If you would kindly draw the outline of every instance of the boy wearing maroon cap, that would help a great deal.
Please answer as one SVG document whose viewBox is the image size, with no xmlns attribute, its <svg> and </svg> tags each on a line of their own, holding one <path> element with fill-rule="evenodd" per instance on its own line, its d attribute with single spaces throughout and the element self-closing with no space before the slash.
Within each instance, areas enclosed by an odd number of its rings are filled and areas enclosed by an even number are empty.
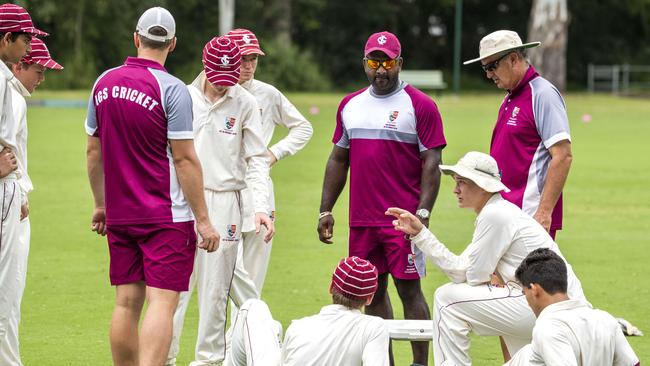
<svg viewBox="0 0 650 366">
<path fill-rule="evenodd" d="M 0 132 L 0 187 L 4 193 L 1 196 L 3 211 L 2 229 L 0 233 L 0 364 L 16 364 L 20 364 L 17 345 L 12 345 L 14 322 L 13 313 L 20 302 L 24 282 L 19 279 L 24 271 L 24 255 L 20 252 L 24 249 L 20 245 L 20 229 L 22 194 L 18 180 L 21 178 L 21 171 L 17 170 L 18 162 L 15 157 L 17 149 L 17 137 L 20 121 L 15 118 L 13 113 L 17 108 L 13 105 L 10 81 L 14 76 L 6 63 L 18 63 L 30 50 L 30 44 L 33 36 L 43 36 L 48 34 L 35 28 L 28 13 L 22 7 L 12 4 L 2 4 L 0 8 L 0 118 L 2 125 Z"/>
<path fill-rule="evenodd" d="M 334 146 L 326 166 L 317 231 L 321 242 L 332 244 L 334 220 L 332 210 L 346 183 L 348 171 L 350 171 L 349 254 L 371 261 L 379 270 L 379 286 L 374 300 L 366 309 L 366 313 L 389 319 L 394 317 L 387 291 L 388 273 L 392 276 L 403 306 L 406 319 L 430 319 L 429 308 L 421 291 L 420 280 L 425 274 L 424 257 L 419 249 L 413 248 L 403 235 L 393 230 L 391 221 L 384 216 L 385 209 L 397 204 L 418 215 L 423 224 L 428 226 L 429 216 L 439 190 L 440 174 L 438 168 L 445 143 L 440 114 L 433 100 L 424 93 L 398 79 L 403 60 L 399 40 L 390 32 L 379 32 L 370 36 L 366 42 L 363 64 L 370 86 L 346 96 L 339 106 L 333 140 Z M 428 343 L 412 341 L 413 363 L 427 365 Z"/>
<path fill-rule="evenodd" d="M 129 57 L 123 65 L 107 71 L 98 78 L 91 93 L 85 126 L 88 137 L 87 156 L 88 174 L 95 202 L 91 229 L 102 235 L 108 234 L 111 284 L 116 286 L 116 300 L 109 333 L 114 365 L 160 365 L 164 363 L 171 339 L 173 314 L 178 302 L 179 292 L 187 290 L 197 245 L 195 226 L 202 240 L 197 246 L 208 251 L 214 251 L 218 247 L 219 235 L 210 222 L 203 194 L 202 170 L 194 148 L 191 99 L 183 82 L 167 73 L 163 65 L 176 45 L 174 17 L 165 9 L 156 6 L 144 12 L 138 22 L 133 38 L 138 57 Z M 148 305 L 139 332 L 138 325 L 145 300 Z"/>
<path fill-rule="evenodd" d="M 377 270 L 373 264 L 366 260 L 356 257 L 349 257 L 340 261 L 332 276 L 330 291 L 332 298 L 332 304 L 322 308 L 319 314 L 293 321 L 287 330 L 282 348 L 282 366 L 327 366 L 331 365 L 348 366 L 387 366 L 389 362 L 389 341 L 388 332 L 381 318 L 360 313 L 362 308 L 371 304 L 377 288 Z"/>
<path fill-rule="evenodd" d="M 245 366 L 256 365 L 255 361 L 263 360 L 263 366 L 389 366 L 389 338 L 388 331 L 382 319 L 374 316 L 365 315 L 361 311 L 364 306 L 370 304 L 377 289 L 377 270 L 373 264 L 366 260 L 356 257 L 348 257 L 340 261 L 333 274 L 329 292 L 332 296 L 332 304 L 323 307 L 318 314 L 293 321 L 287 330 L 283 345 L 280 338 L 281 325 L 274 321 L 266 304 L 260 300 L 252 299 L 244 303 L 233 323 L 233 334 L 232 345 L 224 366 Z"/>
<path fill-rule="evenodd" d="M 27 137 L 26 104 L 25 98 L 30 96 L 44 79 L 44 73 L 46 69 L 63 69 L 61 65 L 52 60 L 45 44 L 39 38 L 33 38 L 31 44 L 31 51 L 19 63 L 10 65 L 15 76 L 10 81 L 10 90 L 13 106 L 13 120 L 19 123 L 16 138 L 16 156 L 21 175 L 17 182 L 20 190 L 22 199 L 21 208 L 20 223 L 17 228 L 17 243 L 6 243 L 17 247 L 15 259 L 18 263 L 14 275 L 17 280 L 18 296 L 13 306 L 5 339 L 0 343 L 0 365 L 21 365 L 19 346 L 18 327 L 20 319 L 20 306 L 26 278 L 27 260 L 30 242 L 30 224 L 28 216 L 29 210 L 27 194 L 33 190 L 32 182 L 27 173 Z"/>
<path fill-rule="evenodd" d="M 241 238 L 242 218 L 242 205 L 241 190 L 248 186 L 253 191 L 256 233 L 260 232 L 262 226 L 266 227 L 265 241 L 270 241 L 274 232 L 273 222 L 268 215 L 268 181 L 269 167 L 266 157 L 266 148 L 261 137 L 261 125 L 258 105 L 254 97 L 238 84 L 240 74 L 241 54 L 235 42 L 227 37 L 215 37 L 205 45 L 202 58 L 204 69 L 188 88 L 192 101 L 195 147 L 204 170 L 204 191 L 210 217 L 221 234 L 222 239 L 218 250 L 214 253 L 197 253 L 188 293 L 183 291 L 174 318 L 174 335 L 166 365 L 174 365 L 185 314 L 188 307 L 192 289 L 197 286 L 199 309 L 199 326 L 197 338 L 194 366 L 219 364 L 225 359 L 225 331 L 228 297 Z"/>
<path fill-rule="evenodd" d="M 312 125 L 283 94 L 273 86 L 254 78 L 258 63 L 258 57 L 266 55 L 260 47 L 257 38 L 254 33 L 246 29 L 233 29 L 226 35 L 235 41 L 241 50 L 242 58 L 241 72 L 239 84 L 256 98 L 262 117 L 262 138 L 267 149 L 268 165 L 272 166 L 278 161 L 294 154 L 306 146 L 313 133 Z M 255 233 L 255 228 L 253 224 L 252 193 L 250 189 L 243 189 L 242 194 L 244 208 L 242 234 L 243 240 L 239 253 L 230 294 L 236 303 L 240 304 L 251 298 L 260 298 L 269 262 L 272 245 L 272 241 L 265 243 L 263 239 L 264 232 Z M 275 205 L 273 183 L 270 178 L 268 182 L 270 205 L 268 214 L 274 219 L 275 213 Z M 270 147 L 270 144 L 277 125 L 288 129 L 288 134 Z M 232 306 L 233 314 L 237 312 L 236 306 Z"/>
</svg>

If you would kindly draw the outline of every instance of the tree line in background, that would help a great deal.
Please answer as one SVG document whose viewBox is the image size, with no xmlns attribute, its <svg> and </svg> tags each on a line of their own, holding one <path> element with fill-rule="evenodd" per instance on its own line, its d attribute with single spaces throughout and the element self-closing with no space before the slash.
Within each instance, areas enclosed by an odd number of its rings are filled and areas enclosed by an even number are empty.
<svg viewBox="0 0 650 366">
<path fill-rule="evenodd" d="M 363 47 L 368 35 L 376 31 L 389 30 L 400 37 L 406 69 L 443 69 L 449 81 L 453 64 L 455 0 L 236 0 L 235 26 L 251 29 L 257 34 L 267 55 L 260 63 L 257 77 L 288 90 L 343 90 L 366 84 L 361 67 Z M 167 69 L 189 83 L 201 69 L 201 53 L 203 45 L 218 33 L 219 5 L 216 0 L 23 0 L 15 2 L 29 10 L 38 27 L 52 33 L 45 40 L 53 56 L 67 68 L 61 73 L 49 72 L 46 87 L 65 89 L 89 88 L 99 73 L 122 63 L 126 56 L 135 54 L 132 37 L 138 17 L 147 8 L 158 5 L 168 8 L 176 18 L 178 46 L 168 60 Z M 581 88 L 586 85 L 587 64 L 650 63 L 650 0 L 568 0 L 568 33 L 566 37 L 566 76 L 569 87 Z M 516 30 L 526 42 L 534 0 L 463 0 L 461 60 L 476 57 L 480 39 L 489 32 L 499 29 Z M 489 87 L 480 68 L 475 65 L 462 67 L 464 89 Z M 557 41 L 557 37 L 547 35 L 541 42 Z"/>
</svg>

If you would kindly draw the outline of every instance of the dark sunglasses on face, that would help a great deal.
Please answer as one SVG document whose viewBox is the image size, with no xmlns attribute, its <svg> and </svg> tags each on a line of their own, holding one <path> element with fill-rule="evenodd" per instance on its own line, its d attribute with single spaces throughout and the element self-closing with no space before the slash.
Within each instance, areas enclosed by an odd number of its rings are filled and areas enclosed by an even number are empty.
<svg viewBox="0 0 650 366">
<path fill-rule="evenodd" d="M 500 61 L 502 61 L 505 57 L 509 55 L 511 53 L 506 53 L 498 59 L 492 62 L 485 64 L 481 65 L 482 69 L 486 72 L 491 72 L 497 69 L 499 65 Z"/>
<path fill-rule="evenodd" d="M 376 60 L 368 58 L 366 58 L 366 63 L 370 69 L 379 69 L 380 66 L 384 68 L 385 70 L 389 70 L 393 68 L 397 63 L 397 59 L 391 59 L 383 61 Z"/>
</svg>

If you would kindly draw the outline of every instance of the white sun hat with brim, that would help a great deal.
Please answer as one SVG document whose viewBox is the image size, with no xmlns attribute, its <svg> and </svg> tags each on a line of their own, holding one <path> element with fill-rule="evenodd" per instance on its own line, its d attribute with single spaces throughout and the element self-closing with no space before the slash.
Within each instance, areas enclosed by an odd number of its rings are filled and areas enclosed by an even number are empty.
<svg viewBox="0 0 650 366">
<path fill-rule="evenodd" d="M 440 165 L 439 168 L 445 174 L 450 175 L 454 174 L 472 181 L 485 191 L 493 193 L 502 191 L 511 192 L 501 181 L 501 177 L 496 160 L 488 154 L 473 151 L 466 154 L 454 165 Z"/>
<path fill-rule="evenodd" d="M 479 49 L 479 56 L 480 57 L 463 62 L 464 65 L 470 64 L 482 60 L 491 56 L 509 51 L 513 51 L 517 49 L 525 49 L 539 46 L 542 42 L 536 42 L 522 43 L 522 40 L 516 32 L 507 30 L 498 30 L 487 35 L 481 39 Z"/>
</svg>

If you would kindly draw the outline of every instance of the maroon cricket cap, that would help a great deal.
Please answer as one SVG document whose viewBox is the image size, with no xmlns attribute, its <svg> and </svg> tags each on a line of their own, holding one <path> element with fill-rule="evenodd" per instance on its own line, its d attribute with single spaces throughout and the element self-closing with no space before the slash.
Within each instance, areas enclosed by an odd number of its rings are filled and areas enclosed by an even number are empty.
<svg viewBox="0 0 650 366">
<path fill-rule="evenodd" d="M 393 34 L 384 30 L 383 32 L 373 33 L 368 39 L 365 46 L 364 52 L 364 56 L 366 56 L 370 53 L 374 51 L 379 51 L 383 52 L 393 60 L 401 54 L 401 45 L 397 37 Z"/>
<path fill-rule="evenodd" d="M 225 36 L 216 37 L 209 41 L 204 47 L 202 60 L 207 79 L 211 83 L 215 85 L 228 86 L 232 86 L 238 83 L 240 75 L 241 57 L 241 52 L 235 41 Z"/>
<path fill-rule="evenodd" d="M 333 273 L 331 287 L 335 289 L 340 293 L 346 297 L 359 300 L 366 300 L 372 297 L 377 290 L 378 282 L 378 272 L 376 268 L 373 264 L 366 260 L 353 256 L 341 260 Z"/>
<path fill-rule="evenodd" d="M 21 62 L 28 64 L 38 64 L 43 66 L 49 69 L 53 69 L 60 70 L 64 67 L 52 59 L 50 54 L 44 42 L 37 38 L 33 38 L 31 44 L 31 51 L 27 55 L 22 58 Z"/>
<path fill-rule="evenodd" d="M 47 33 L 34 27 L 32 20 L 28 12 L 23 8 L 14 4 L 7 3 L 0 6 L 0 33 L 7 33 L 11 32 L 13 33 L 22 32 L 30 34 L 34 36 L 47 36 Z"/>
<path fill-rule="evenodd" d="M 234 40 L 239 47 L 242 55 L 243 56 L 252 54 L 265 55 L 265 54 L 261 49 L 257 38 L 254 33 L 246 29 L 239 28 L 229 31 L 226 36 Z"/>
</svg>

